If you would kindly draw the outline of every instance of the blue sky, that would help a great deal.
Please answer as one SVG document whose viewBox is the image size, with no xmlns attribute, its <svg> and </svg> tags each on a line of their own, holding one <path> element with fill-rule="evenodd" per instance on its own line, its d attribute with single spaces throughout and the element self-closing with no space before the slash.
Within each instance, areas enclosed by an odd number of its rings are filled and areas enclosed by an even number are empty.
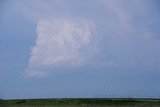
<svg viewBox="0 0 160 107">
<path fill-rule="evenodd" d="M 127 97 L 131 96 L 136 97 L 160 97 L 160 87 L 159 83 L 160 79 L 160 29 L 160 15 L 159 0 L 79 0 L 81 1 L 75 0 L 34 0 L 30 1 L 26 0 L 15 0 L 11 1 L 7 0 L 2 0 L 0 3 L 0 82 L 0 98 L 8 99 L 13 98 L 32 98 L 75 97 Z"/>
</svg>

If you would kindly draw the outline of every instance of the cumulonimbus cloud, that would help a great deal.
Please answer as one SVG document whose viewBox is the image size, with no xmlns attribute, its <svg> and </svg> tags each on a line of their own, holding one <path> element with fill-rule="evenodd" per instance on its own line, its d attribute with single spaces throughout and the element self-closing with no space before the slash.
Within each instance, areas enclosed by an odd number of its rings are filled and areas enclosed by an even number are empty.
<svg viewBox="0 0 160 107">
<path fill-rule="evenodd" d="M 78 21 L 66 19 L 51 19 L 47 20 L 39 20 L 37 23 L 37 37 L 35 46 L 33 47 L 31 52 L 31 56 L 29 60 L 29 66 L 27 70 L 27 74 L 31 76 L 43 76 L 45 71 L 38 70 L 41 69 L 48 68 L 52 68 L 59 66 L 80 66 L 84 65 L 88 63 L 92 63 L 93 62 L 92 58 L 96 56 L 99 51 L 98 47 L 96 43 L 97 41 L 94 37 L 94 25 L 92 22 L 88 21 Z"/>
<path fill-rule="evenodd" d="M 24 7 L 25 14 L 28 18 L 32 20 L 37 22 L 37 33 L 36 42 L 31 51 L 31 55 L 29 59 L 29 64 L 27 69 L 26 74 L 30 76 L 38 76 L 40 77 L 46 75 L 47 72 L 52 71 L 59 71 L 54 69 L 56 68 L 58 69 L 68 67 L 77 67 L 90 64 L 94 64 L 96 67 L 103 64 L 107 69 L 108 67 L 121 69 L 120 71 L 124 71 L 123 69 L 132 69 L 132 67 L 139 69 L 143 68 L 146 69 L 154 68 L 159 69 L 154 62 L 159 64 L 159 60 L 155 57 L 160 55 L 158 50 L 160 45 L 159 44 L 159 32 L 158 28 L 159 28 L 157 17 L 160 17 L 156 11 L 150 10 L 149 5 L 151 1 L 147 3 L 143 0 L 129 0 L 131 1 L 123 0 L 122 1 L 116 0 L 104 0 L 86 1 L 84 0 L 80 1 L 70 0 L 70 3 L 63 0 L 54 1 L 50 0 L 45 1 L 41 0 L 33 0 L 33 3 L 24 0 L 22 4 L 20 9 Z"/>
</svg>

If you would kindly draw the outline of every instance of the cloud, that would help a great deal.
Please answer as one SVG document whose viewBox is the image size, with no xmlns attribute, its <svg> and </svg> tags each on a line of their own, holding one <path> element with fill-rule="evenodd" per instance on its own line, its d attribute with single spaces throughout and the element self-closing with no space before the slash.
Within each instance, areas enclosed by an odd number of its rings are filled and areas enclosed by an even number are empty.
<svg viewBox="0 0 160 107">
<path fill-rule="evenodd" d="M 99 51 L 97 44 L 98 41 L 94 38 L 94 25 L 92 22 L 86 21 L 78 21 L 66 19 L 62 19 L 58 18 L 57 19 L 39 20 L 37 23 L 37 37 L 35 46 L 33 47 L 31 52 L 31 56 L 29 60 L 29 66 L 27 70 L 27 73 L 32 76 L 42 76 L 45 74 L 40 69 L 40 73 L 38 69 L 47 68 L 53 68 L 52 69 L 58 66 L 72 66 L 70 67 L 80 66 L 91 63 L 93 63 L 93 59 L 92 58 L 96 57 Z"/>
<path fill-rule="evenodd" d="M 126 69 L 134 69 L 130 66 L 133 66 L 138 69 L 142 67 L 145 69 L 146 65 L 148 67 L 147 69 L 153 68 L 157 68 L 156 64 L 160 63 L 156 56 L 159 56 L 160 52 L 158 51 L 160 46 L 159 37 L 159 25 L 160 21 L 158 21 L 160 16 L 155 9 L 149 9 L 152 8 L 151 1 L 141 0 L 142 1 L 136 0 L 93 0 L 95 1 L 87 0 L 89 1 L 83 0 L 79 1 L 71 0 L 67 1 L 63 0 L 45 0 L 47 1 L 39 0 L 33 0 L 32 3 L 24 0 L 22 7 L 25 16 L 31 20 L 36 22 L 37 26 L 36 30 L 37 34 L 36 42 L 31 51 L 31 55 L 29 61 L 29 65 L 25 73 L 32 76 L 38 76 L 40 77 L 51 71 L 55 71 L 56 68 L 74 67 L 91 66 L 89 65 L 100 66 L 104 66 L 107 68 L 114 68 L 116 69 L 121 68 L 121 70 Z M 157 63 L 153 65 L 154 61 Z"/>
</svg>

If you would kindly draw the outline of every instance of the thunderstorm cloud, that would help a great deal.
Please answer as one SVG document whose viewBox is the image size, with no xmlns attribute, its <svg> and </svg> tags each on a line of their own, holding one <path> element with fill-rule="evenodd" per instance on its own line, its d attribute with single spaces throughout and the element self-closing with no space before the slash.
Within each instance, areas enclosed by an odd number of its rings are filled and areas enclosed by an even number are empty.
<svg viewBox="0 0 160 107">
<path fill-rule="evenodd" d="M 151 1 L 147 0 L 129 0 L 93 0 L 81 1 L 69 0 L 70 2 L 63 0 L 48 0 L 44 1 L 40 0 L 35 0 L 31 3 L 29 3 L 24 0 L 24 1 L 20 3 L 19 8 L 23 8 L 22 11 L 26 18 L 33 21 L 37 24 L 36 33 L 36 39 L 35 44 L 32 48 L 30 54 L 29 63 L 25 73 L 30 76 L 36 76 L 40 77 L 45 75 L 49 72 L 57 71 L 55 69 L 68 67 L 73 68 L 87 66 L 102 66 L 108 68 L 114 68 L 111 70 L 117 69 L 121 71 L 126 70 L 132 71 L 133 69 L 137 69 L 137 71 L 146 71 L 144 70 L 153 71 L 158 71 L 160 68 L 160 63 L 159 58 L 160 52 L 158 51 L 160 47 L 159 31 L 158 30 L 160 23 L 160 21 L 157 20 L 159 16 L 158 11 L 154 11 L 149 8 L 154 8 Z"/>
</svg>

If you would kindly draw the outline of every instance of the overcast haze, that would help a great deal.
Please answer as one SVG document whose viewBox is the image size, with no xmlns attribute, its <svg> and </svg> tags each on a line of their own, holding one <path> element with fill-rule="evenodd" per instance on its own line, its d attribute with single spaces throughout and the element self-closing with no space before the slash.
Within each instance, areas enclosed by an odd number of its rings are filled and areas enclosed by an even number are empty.
<svg viewBox="0 0 160 107">
<path fill-rule="evenodd" d="M 0 98 L 32 98 L 75 97 L 130 97 L 160 97 L 160 86 L 159 84 L 160 78 L 160 15 L 159 0 L 29 0 L 2 0 L 0 3 L 0 82 Z"/>
</svg>

